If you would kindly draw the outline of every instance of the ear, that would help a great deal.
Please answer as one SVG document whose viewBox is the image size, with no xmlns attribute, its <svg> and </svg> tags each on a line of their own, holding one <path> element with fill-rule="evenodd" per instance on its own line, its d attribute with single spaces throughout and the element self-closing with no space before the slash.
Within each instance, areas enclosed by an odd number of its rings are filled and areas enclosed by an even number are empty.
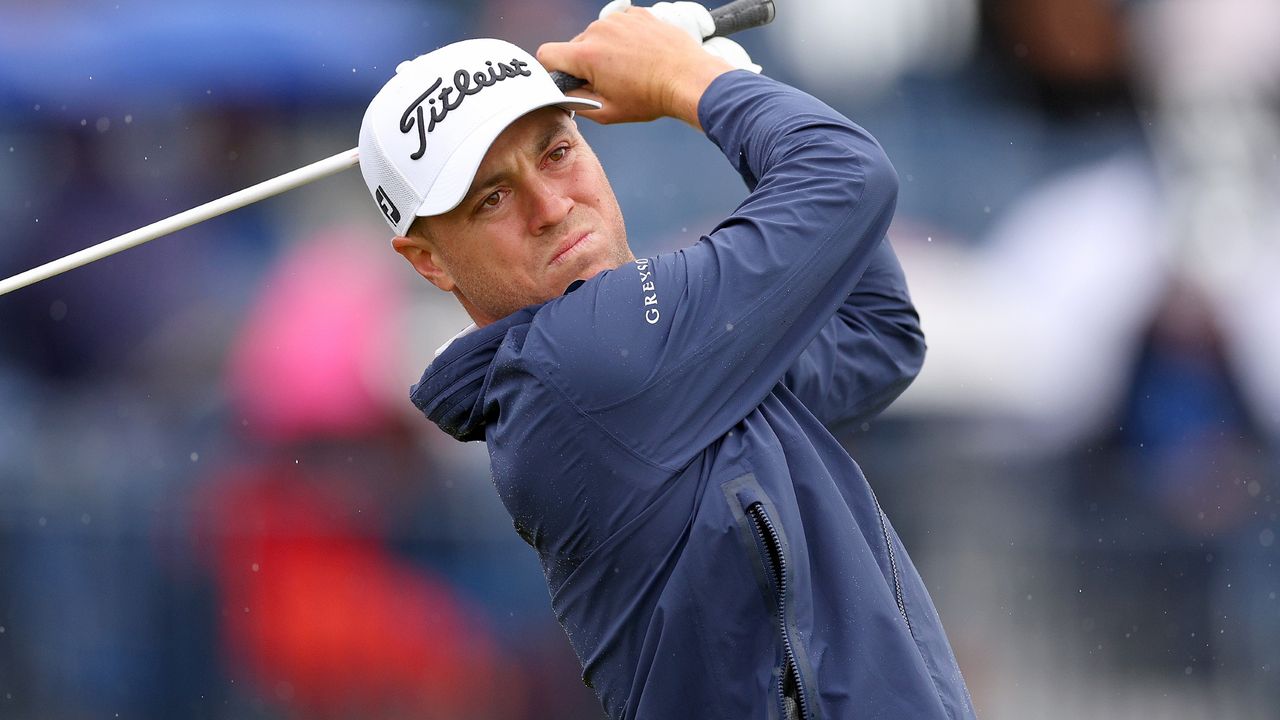
<svg viewBox="0 0 1280 720">
<path fill-rule="evenodd" d="M 422 237 L 412 237 L 398 236 L 392 239 L 393 249 L 408 261 L 420 275 L 440 289 L 446 292 L 453 292 L 455 288 L 454 280 L 447 270 L 440 264 L 440 257 L 438 251 Z"/>
</svg>

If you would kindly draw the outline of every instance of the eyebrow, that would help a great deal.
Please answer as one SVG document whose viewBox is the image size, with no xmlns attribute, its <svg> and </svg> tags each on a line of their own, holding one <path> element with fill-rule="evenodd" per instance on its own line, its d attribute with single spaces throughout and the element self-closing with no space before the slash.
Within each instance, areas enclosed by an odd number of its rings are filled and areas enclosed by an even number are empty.
<svg viewBox="0 0 1280 720">
<path fill-rule="evenodd" d="M 533 155 L 541 155 L 557 137 L 567 132 L 568 124 L 558 121 L 539 137 L 537 141 L 529 146 Z M 505 168 L 496 171 L 482 178 L 479 182 L 473 183 L 472 190 L 467 193 L 464 200 L 470 200 L 481 191 L 502 181 L 509 177 L 509 170 Z"/>
</svg>

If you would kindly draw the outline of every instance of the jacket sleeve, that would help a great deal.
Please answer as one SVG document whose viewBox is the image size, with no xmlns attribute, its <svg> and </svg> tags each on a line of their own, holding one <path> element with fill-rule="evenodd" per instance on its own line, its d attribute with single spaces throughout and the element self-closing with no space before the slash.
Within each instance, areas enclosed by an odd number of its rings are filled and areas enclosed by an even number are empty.
<svg viewBox="0 0 1280 720">
<path fill-rule="evenodd" d="M 705 132 L 754 189 L 734 213 L 689 249 L 643 259 L 597 276 L 574 292 L 545 306 L 531 328 L 523 350 L 531 367 L 591 421 L 640 458 L 676 468 L 751 413 L 792 368 L 853 292 L 884 238 L 896 204 L 897 176 L 878 144 L 869 134 L 815 98 L 775 81 L 741 70 L 717 77 L 701 99 L 698 113 Z"/>
<path fill-rule="evenodd" d="M 926 347 L 918 316 L 910 299 L 902 269 L 886 238 L 874 252 L 870 264 L 853 291 L 786 373 L 783 382 L 827 427 L 870 420 L 901 394 L 921 370 Z"/>
</svg>

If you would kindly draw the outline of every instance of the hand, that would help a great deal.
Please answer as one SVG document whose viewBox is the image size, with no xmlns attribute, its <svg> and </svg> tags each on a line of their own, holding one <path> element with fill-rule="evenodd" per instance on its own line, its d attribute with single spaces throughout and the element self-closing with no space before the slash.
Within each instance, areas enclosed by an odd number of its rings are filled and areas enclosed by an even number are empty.
<svg viewBox="0 0 1280 720">
<path fill-rule="evenodd" d="M 604 105 L 600 110 L 578 111 L 584 116 L 602 123 L 646 121 L 665 116 L 674 117 L 700 128 L 697 116 L 698 101 L 713 80 L 734 67 L 722 58 L 707 53 L 691 34 L 661 20 L 644 8 L 628 7 L 593 23 L 570 42 L 544 44 L 538 49 L 537 58 L 548 70 L 561 70 L 585 80 L 587 85 L 568 94 L 598 100 Z"/>
</svg>

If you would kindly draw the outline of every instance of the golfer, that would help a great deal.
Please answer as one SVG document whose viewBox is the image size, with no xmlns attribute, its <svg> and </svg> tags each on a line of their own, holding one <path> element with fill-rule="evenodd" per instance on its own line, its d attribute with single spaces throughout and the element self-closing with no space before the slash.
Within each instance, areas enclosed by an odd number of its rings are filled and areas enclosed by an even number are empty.
<svg viewBox="0 0 1280 720">
<path fill-rule="evenodd" d="M 426 416 L 459 440 L 487 442 L 495 485 L 520 535 L 538 552 L 552 605 L 607 716 L 617 719 L 958 719 L 975 717 L 964 683 L 927 590 L 862 473 L 827 428 L 875 416 L 909 384 L 921 366 L 925 345 L 898 263 L 885 238 L 895 206 L 897 178 L 882 150 L 867 133 L 813 97 L 764 77 L 732 41 L 701 43 L 707 20 L 700 6 L 680 3 L 655 9 L 615 8 L 571 42 L 543 44 L 536 60 L 511 44 L 487 39 L 460 42 L 404 63 L 368 107 L 361 130 L 360 163 L 371 194 L 397 236 L 392 245 L 428 282 L 455 296 L 475 323 L 440 350 L 410 395 Z M 704 132 L 745 180 L 750 193 L 736 211 L 689 248 L 655 257 L 634 258 L 617 201 L 599 162 L 575 127 L 575 113 L 605 124 L 675 117 Z M 587 80 L 584 90 L 562 95 L 544 67 Z"/>
</svg>

